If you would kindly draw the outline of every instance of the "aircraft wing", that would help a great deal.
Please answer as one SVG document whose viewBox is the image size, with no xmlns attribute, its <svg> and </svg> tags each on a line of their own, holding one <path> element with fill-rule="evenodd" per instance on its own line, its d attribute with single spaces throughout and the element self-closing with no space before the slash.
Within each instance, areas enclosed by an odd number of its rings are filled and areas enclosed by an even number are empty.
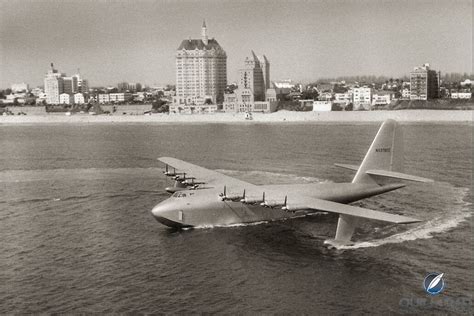
<svg viewBox="0 0 474 316">
<path fill-rule="evenodd" d="M 368 219 L 400 224 L 404 224 L 420 222 L 420 220 L 408 217 L 373 210 L 345 204 L 314 198 L 303 196 L 299 196 L 297 199 L 297 204 L 293 205 L 290 202 L 287 206 L 287 210 L 308 209 L 336 213 L 346 215 Z"/>
<path fill-rule="evenodd" d="M 157 159 L 158 160 L 174 168 L 181 173 L 186 173 L 186 177 L 194 177 L 197 181 L 201 181 L 205 183 L 207 187 L 223 187 L 225 186 L 232 191 L 237 190 L 243 190 L 247 188 L 251 188 L 256 187 L 255 185 L 232 177 L 223 174 L 216 171 L 204 168 L 181 160 L 169 157 L 162 157 Z"/>
</svg>

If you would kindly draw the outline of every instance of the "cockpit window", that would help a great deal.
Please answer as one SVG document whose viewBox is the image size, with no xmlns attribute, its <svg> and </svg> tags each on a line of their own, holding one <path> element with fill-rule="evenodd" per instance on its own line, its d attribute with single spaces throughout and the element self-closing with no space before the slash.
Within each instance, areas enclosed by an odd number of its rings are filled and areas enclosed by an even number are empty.
<svg viewBox="0 0 474 316">
<path fill-rule="evenodd" d="M 186 193 L 179 192 L 175 192 L 172 196 L 172 197 L 177 198 L 179 198 L 186 197 Z"/>
</svg>

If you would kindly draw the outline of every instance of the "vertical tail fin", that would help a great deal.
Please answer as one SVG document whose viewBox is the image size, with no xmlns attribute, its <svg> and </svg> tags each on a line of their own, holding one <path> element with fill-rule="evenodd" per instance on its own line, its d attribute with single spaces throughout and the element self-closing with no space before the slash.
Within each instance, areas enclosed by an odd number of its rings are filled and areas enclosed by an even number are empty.
<svg viewBox="0 0 474 316">
<path fill-rule="evenodd" d="M 410 175 L 403 173 L 403 162 L 404 158 L 403 143 L 403 132 L 401 127 L 395 120 L 386 120 L 380 128 L 356 174 L 352 182 L 366 184 L 379 185 L 380 178 L 391 178 L 422 182 L 431 182 L 434 180 Z M 365 216 L 355 216 L 352 214 L 340 212 L 335 239 L 325 242 L 329 245 L 336 247 L 349 244 L 355 229 L 358 223 Z M 403 184 L 393 184 L 379 186 L 380 191 L 374 194 L 378 194 L 394 190 L 404 186 Z M 349 165 L 338 165 L 342 167 L 356 170 L 357 166 Z M 410 220 L 403 222 L 406 223 L 410 222 Z M 401 222 L 393 221 L 399 223 L 403 223 Z"/>
<path fill-rule="evenodd" d="M 400 125 L 395 120 L 389 119 L 383 123 L 369 149 L 352 182 L 357 183 L 377 184 L 373 177 L 366 173 L 367 170 L 382 170 L 398 172 L 403 172 L 403 157 L 404 153 L 403 148 L 403 131 Z"/>
</svg>

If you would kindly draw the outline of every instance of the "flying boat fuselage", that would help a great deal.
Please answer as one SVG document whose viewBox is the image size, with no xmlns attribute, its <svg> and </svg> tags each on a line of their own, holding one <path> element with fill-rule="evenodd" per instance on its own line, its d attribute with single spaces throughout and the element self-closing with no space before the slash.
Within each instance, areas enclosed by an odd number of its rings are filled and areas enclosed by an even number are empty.
<svg viewBox="0 0 474 316">
<path fill-rule="evenodd" d="M 257 185 L 184 161 L 170 157 L 160 157 L 160 161 L 166 164 L 165 174 L 175 180 L 174 186 L 165 189 L 173 195 L 153 208 L 152 213 L 155 218 L 164 225 L 180 228 L 187 227 L 201 227 L 228 226 L 236 224 L 278 220 L 314 214 L 320 212 L 334 213 L 339 215 L 335 238 L 325 242 L 333 247 L 350 244 L 356 226 L 363 220 L 372 220 L 400 224 L 409 224 L 419 222 L 419 220 L 411 217 L 374 210 L 358 206 L 348 205 L 349 203 L 400 188 L 406 185 L 391 182 L 396 179 L 420 182 L 432 182 L 433 180 L 403 173 L 403 130 L 395 120 L 386 120 L 381 126 L 360 165 L 336 164 L 337 166 L 356 171 L 351 183 L 336 183 Z"/>
<path fill-rule="evenodd" d="M 197 227 L 227 226 L 236 224 L 278 220 L 301 216 L 300 210 L 305 210 L 305 208 L 298 209 L 297 201 L 291 202 L 292 193 L 304 193 L 316 198 L 342 203 L 348 203 L 400 188 L 402 184 L 382 186 L 352 183 L 318 183 L 286 186 L 281 185 L 258 186 L 247 192 L 247 200 L 253 203 L 246 203 L 242 201 L 243 193 L 232 192 L 233 199 L 222 199 L 222 190 L 214 188 L 210 189 L 183 190 L 176 192 L 169 198 L 156 205 L 152 211 L 153 216 L 161 223 L 167 226 L 178 228 Z M 293 205 L 293 211 L 287 211 L 283 210 L 285 196 L 289 205 Z M 265 191 L 265 200 L 274 207 L 262 206 Z"/>
</svg>

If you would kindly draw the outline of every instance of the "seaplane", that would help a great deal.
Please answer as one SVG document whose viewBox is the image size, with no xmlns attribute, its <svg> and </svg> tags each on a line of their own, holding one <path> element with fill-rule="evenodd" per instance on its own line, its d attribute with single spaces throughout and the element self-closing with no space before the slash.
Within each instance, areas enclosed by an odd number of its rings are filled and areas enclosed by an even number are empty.
<svg viewBox="0 0 474 316">
<path fill-rule="evenodd" d="M 398 181 L 433 182 L 433 180 L 403 173 L 403 129 L 395 120 L 386 120 L 380 128 L 360 165 L 335 164 L 335 166 L 355 171 L 355 175 L 350 183 L 327 183 L 255 185 L 245 181 L 171 157 L 158 158 L 165 166 L 164 174 L 175 181 L 174 186 L 165 188 L 172 195 L 155 206 L 151 212 L 155 219 L 162 224 L 179 229 L 197 227 L 224 227 L 242 223 L 268 222 L 312 215 L 316 213 L 335 213 L 339 215 L 334 239 L 323 242 L 331 249 L 352 244 L 351 239 L 356 228 L 363 221 L 369 220 L 400 224 L 408 224 L 420 222 L 420 220 L 402 215 L 379 211 L 351 205 L 349 203 L 402 188 L 407 184 Z"/>
</svg>

